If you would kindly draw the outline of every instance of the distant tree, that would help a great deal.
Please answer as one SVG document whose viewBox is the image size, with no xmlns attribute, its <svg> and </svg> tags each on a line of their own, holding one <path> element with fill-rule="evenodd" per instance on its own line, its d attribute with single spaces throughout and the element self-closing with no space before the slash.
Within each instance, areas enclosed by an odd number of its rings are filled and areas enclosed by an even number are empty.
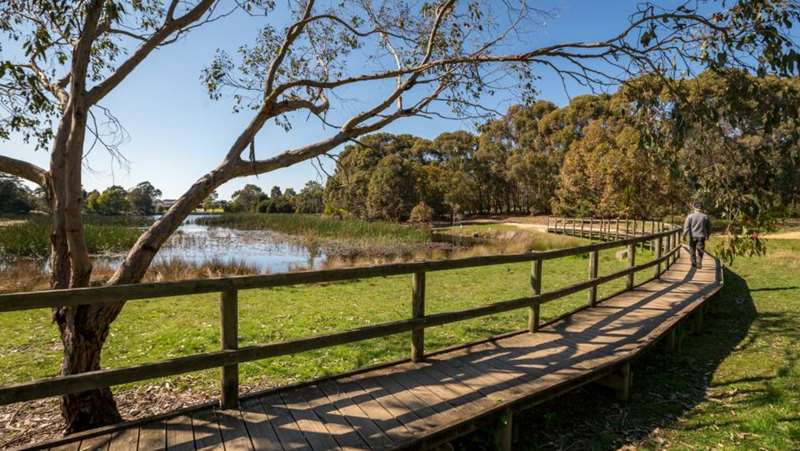
<svg viewBox="0 0 800 451">
<path fill-rule="evenodd" d="M 84 212 L 91 214 L 100 214 L 100 208 L 98 204 L 98 201 L 101 193 L 97 190 L 93 190 L 87 194 L 86 199 L 84 203 Z"/>
<path fill-rule="evenodd" d="M 417 188 L 415 182 L 414 167 L 411 163 L 397 155 L 392 154 L 383 158 L 378 164 L 370 178 L 368 188 L 367 204 L 368 218 L 373 219 L 378 219 L 394 221 L 403 221 L 408 219 L 412 208 L 417 202 Z"/>
<path fill-rule="evenodd" d="M 155 207 L 158 200 L 161 196 L 162 192 L 154 187 L 150 182 L 146 181 L 138 184 L 128 192 L 128 198 L 132 210 L 135 214 L 144 215 L 151 215 L 155 213 Z"/>
<path fill-rule="evenodd" d="M 296 212 L 300 213 L 311 214 L 322 213 L 324 209 L 324 189 L 320 183 L 313 181 L 308 181 L 295 198 L 294 204 Z"/>
<path fill-rule="evenodd" d="M 128 198 L 128 193 L 123 187 L 114 185 L 106 189 L 101 193 L 93 192 L 88 194 L 86 203 L 87 205 L 87 212 L 109 216 L 122 215 L 131 211 L 131 205 Z"/>
<path fill-rule="evenodd" d="M 17 177 L 0 174 L 0 213 L 9 214 L 27 214 L 34 207 L 33 196 L 30 190 Z"/>
<path fill-rule="evenodd" d="M 234 191 L 230 205 L 231 211 L 238 212 L 255 212 L 259 203 L 266 197 L 262 190 L 258 186 L 251 184 L 247 184 L 240 190 Z"/>
</svg>

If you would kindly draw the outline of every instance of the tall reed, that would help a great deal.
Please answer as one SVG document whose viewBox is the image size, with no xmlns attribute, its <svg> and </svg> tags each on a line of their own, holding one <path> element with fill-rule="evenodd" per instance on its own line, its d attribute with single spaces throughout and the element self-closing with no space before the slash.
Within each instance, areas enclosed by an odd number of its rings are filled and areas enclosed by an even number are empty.
<svg viewBox="0 0 800 451">
<path fill-rule="evenodd" d="M 366 239 L 385 242 L 397 241 L 414 242 L 425 242 L 430 240 L 432 234 L 428 228 L 394 223 L 375 221 L 367 221 L 356 219 L 338 219 L 319 215 L 303 214 L 259 214 L 237 213 L 211 216 L 197 219 L 195 223 L 211 226 L 218 226 L 249 230 L 271 230 L 289 235 L 304 236 L 310 236 L 327 239 Z"/>
<path fill-rule="evenodd" d="M 39 220 L 31 220 L 29 221 L 0 226 L 0 256 L 46 257 L 49 253 L 50 247 L 50 226 L 47 221 Z M 141 233 L 140 229 L 136 227 L 129 227 L 118 225 L 104 225 L 86 224 L 84 227 L 86 240 L 90 253 L 96 254 L 126 251 L 135 243 Z"/>
</svg>

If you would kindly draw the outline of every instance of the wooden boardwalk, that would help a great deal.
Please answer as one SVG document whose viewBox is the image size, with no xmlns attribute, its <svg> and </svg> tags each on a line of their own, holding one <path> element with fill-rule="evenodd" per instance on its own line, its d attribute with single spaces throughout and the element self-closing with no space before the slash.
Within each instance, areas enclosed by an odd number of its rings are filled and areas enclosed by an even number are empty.
<svg viewBox="0 0 800 451">
<path fill-rule="evenodd" d="M 674 346 L 681 337 L 675 331 L 691 313 L 701 320 L 703 302 L 720 289 L 722 282 L 720 265 L 707 256 L 704 270 L 692 269 L 686 251 L 661 277 L 548 325 L 533 334 L 524 332 L 429 356 L 421 363 L 407 362 L 343 377 L 268 392 L 242 399 L 238 411 L 209 407 L 107 429 L 94 436 L 68 438 L 46 445 L 51 449 L 66 450 L 93 449 L 114 450 L 189 449 L 261 450 L 320 449 L 378 449 L 415 447 L 434 444 L 468 431 L 480 419 L 525 408 L 591 381 L 616 382 L 620 390 L 626 390 L 629 380 L 629 360 L 663 337 Z"/>
</svg>

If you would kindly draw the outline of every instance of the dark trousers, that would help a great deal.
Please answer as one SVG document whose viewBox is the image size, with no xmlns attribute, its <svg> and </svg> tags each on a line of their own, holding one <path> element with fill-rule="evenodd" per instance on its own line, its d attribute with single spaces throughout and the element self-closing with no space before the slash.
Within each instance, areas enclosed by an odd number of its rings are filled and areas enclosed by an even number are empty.
<svg viewBox="0 0 800 451">
<path fill-rule="evenodd" d="M 697 238 L 690 236 L 689 239 L 690 252 L 691 262 L 694 267 L 699 263 L 701 267 L 704 254 L 705 244 L 706 237 L 697 237 Z"/>
</svg>

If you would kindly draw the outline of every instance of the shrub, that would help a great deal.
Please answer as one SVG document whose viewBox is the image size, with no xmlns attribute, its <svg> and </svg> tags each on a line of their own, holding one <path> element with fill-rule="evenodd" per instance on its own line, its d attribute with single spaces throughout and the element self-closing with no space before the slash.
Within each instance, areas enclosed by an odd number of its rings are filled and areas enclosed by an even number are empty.
<svg viewBox="0 0 800 451">
<path fill-rule="evenodd" d="M 427 205 L 424 201 L 420 201 L 410 212 L 409 222 L 416 223 L 430 223 L 433 218 L 433 212 L 432 208 Z"/>
</svg>

